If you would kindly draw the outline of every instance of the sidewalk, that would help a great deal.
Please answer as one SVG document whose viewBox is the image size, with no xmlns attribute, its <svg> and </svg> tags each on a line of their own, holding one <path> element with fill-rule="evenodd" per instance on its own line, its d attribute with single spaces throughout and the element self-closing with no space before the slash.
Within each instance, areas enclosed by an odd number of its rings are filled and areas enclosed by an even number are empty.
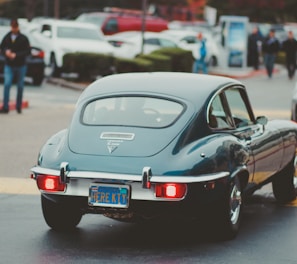
<svg viewBox="0 0 297 264">
<path fill-rule="evenodd" d="M 266 71 L 267 70 L 263 67 L 258 70 L 254 70 L 253 68 L 249 67 L 248 67 L 244 69 L 235 69 L 237 68 L 230 69 L 224 69 L 216 67 L 213 67 L 209 69 L 209 74 L 211 75 L 215 75 L 228 77 L 236 79 L 241 79 L 250 78 L 258 76 L 263 76 L 267 75 Z M 63 87 L 72 89 L 77 90 L 84 90 L 88 85 L 88 83 L 78 83 L 70 81 L 60 78 L 48 78 L 46 81 L 49 83 Z M 275 65 L 274 72 L 274 74 L 279 73 L 282 66 L 280 65 Z"/>
<path fill-rule="evenodd" d="M 16 102 L 14 101 L 10 101 L 9 104 L 9 109 L 10 111 L 15 110 L 16 110 Z M 25 100 L 22 102 L 22 109 L 30 107 L 29 106 L 29 102 Z M 2 109 L 3 105 L 2 101 L 1 103 L 0 101 L 0 109 Z"/>
<path fill-rule="evenodd" d="M 263 66 L 256 70 L 251 67 L 248 67 L 244 69 L 233 68 L 231 69 L 225 69 L 214 67 L 209 69 L 209 73 L 212 75 L 216 75 L 228 77 L 236 79 L 242 79 L 254 77 L 259 76 L 266 76 L 267 74 L 266 70 L 264 66 Z M 273 73 L 275 74 L 280 72 L 280 70 L 282 66 L 280 65 L 275 65 Z"/>
</svg>

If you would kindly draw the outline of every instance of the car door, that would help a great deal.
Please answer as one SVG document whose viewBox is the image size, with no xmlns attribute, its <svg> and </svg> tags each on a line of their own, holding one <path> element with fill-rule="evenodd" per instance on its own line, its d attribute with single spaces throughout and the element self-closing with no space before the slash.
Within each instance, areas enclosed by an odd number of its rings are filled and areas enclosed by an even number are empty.
<svg viewBox="0 0 297 264">
<path fill-rule="evenodd" d="M 257 184 L 262 182 L 279 170 L 282 161 L 283 151 L 283 143 L 279 132 L 267 124 L 261 124 L 255 120 L 245 89 L 233 87 L 224 91 L 224 93 L 229 106 L 233 121 L 235 125 L 235 134 L 242 142 L 250 152 L 250 159 L 248 164 L 248 168 L 251 176 L 249 180 Z"/>
</svg>

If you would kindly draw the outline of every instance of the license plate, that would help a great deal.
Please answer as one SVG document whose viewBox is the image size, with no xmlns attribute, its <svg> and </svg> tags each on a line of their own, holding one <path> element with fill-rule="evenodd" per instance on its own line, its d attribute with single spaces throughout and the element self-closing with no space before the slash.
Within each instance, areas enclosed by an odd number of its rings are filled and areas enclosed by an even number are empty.
<svg viewBox="0 0 297 264">
<path fill-rule="evenodd" d="M 112 207 L 121 208 L 126 208 L 129 206 L 130 186 L 126 185 L 103 184 L 91 184 L 90 188 L 89 189 L 89 205 L 94 206 Z"/>
</svg>

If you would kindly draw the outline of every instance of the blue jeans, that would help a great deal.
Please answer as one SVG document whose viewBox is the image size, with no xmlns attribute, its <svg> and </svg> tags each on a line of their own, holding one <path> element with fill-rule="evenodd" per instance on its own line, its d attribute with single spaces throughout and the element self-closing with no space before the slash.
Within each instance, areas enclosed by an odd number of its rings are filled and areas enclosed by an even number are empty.
<svg viewBox="0 0 297 264">
<path fill-rule="evenodd" d="M 4 88 L 3 105 L 3 109 L 8 110 L 9 110 L 9 105 L 10 89 L 12 85 L 14 78 L 16 78 L 17 82 L 17 91 L 16 104 L 16 108 L 20 110 L 22 106 L 22 102 L 24 85 L 24 81 L 27 69 L 27 65 L 17 67 L 13 67 L 5 64 L 4 69 Z"/>
<path fill-rule="evenodd" d="M 204 60 L 195 60 L 193 66 L 193 73 L 198 73 L 200 71 L 204 73 L 205 74 L 207 74 L 208 73 L 207 64 Z"/>
<path fill-rule="evenodd" d="M 267 72 L 268 76 L 271 78 L 272 76 L 274 67 L 275 59 L 276 56 L 273 54 L 264 54 L 264 62 Z"/>
</svg>

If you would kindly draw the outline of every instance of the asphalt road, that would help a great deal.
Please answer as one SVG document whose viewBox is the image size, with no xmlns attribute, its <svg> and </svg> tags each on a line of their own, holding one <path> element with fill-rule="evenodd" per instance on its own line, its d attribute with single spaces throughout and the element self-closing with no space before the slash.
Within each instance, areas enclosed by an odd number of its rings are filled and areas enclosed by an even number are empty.
<svg viewBox="0 0 297 264">
<path fill-rule="evenodd" d="M 59 234 L 49 229 L 42 218 L 39 194 L 34 181 L 30 179 L 30 169 L 36 162 L 38 152 L 43 143 L 54 133 L 68 126 L 75 107 L 75 103 L 81 92 L 45 83 L 40 87 L 26 85 L 25 98 L 29 103 L 29 107 L 20 115 L 13 111 L 6 115 L 0 115 L 0 263 L 87 263 L 178 263 L 229 263 L 293 264 L 297 263 L 296 242 L 297 226 L 297 213 L 296 202 L 286 206 L 278 206 L 275 202 L 269 185 L 257 192 L 247 203 L 244 211 L 241 229 L 237 239 L 230 241 L 217 241 L 209 237 L 208 227 L 198 222 L 182 223 L 168 223 L 144 226 L 117 222 L 99 215 L 85 215 L 75 232 Z M 289 119 L 292 94 L 296 83 L 287 79 L 285 71 L 281 71 L 270 80 L 264 75 L 241 80 L 246 84 L 252 105 L 257 115 L 267 115 L 268 119 L 277 118 Z M 4 88 L 0 83 L 0 99 Z M 11 98 L 15 97 L 15 89 L 12 89 Z"/>
</svg>

